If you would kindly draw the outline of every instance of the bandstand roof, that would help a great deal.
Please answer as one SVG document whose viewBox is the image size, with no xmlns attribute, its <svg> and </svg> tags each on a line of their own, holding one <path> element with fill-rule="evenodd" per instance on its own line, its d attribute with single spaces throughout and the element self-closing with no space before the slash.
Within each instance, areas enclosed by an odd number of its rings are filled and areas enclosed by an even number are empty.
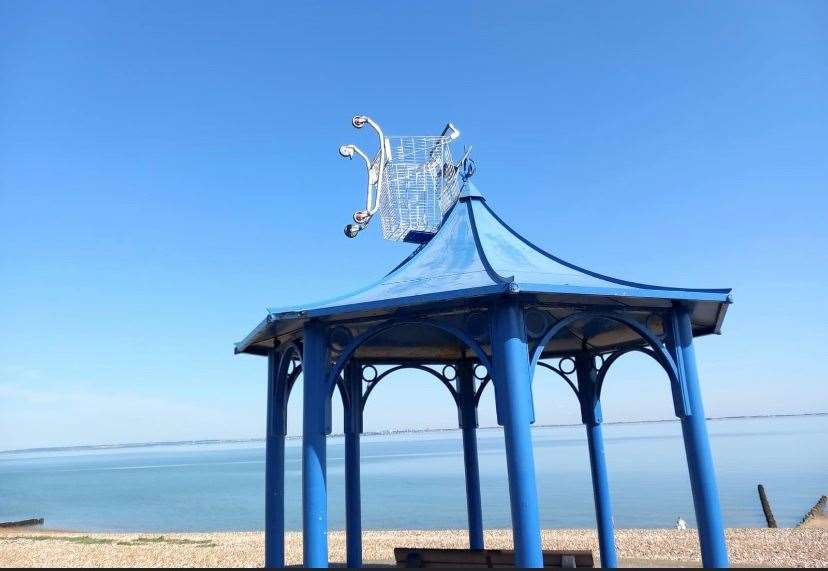
<svg viewBox="0 0 828 571">
<path fill-rule="evenodd" d="M 508 292 L 524 294 L 540 307 L 559 307 L 565 313 L 566 307 L 593 306 L 639 310 L 668 307 L 676 300 L 691 304 L 694 335 L 701 335 L 719 332 L 730 297 L 731 289 L 699 289 L 656 286 L 613 278 L 576 266 L 539 248 L 520 235 L 494 213 L 474 185 L 466 181 L 457 202 L 447 214 L 438 232 L 383 278 L 357 291 L 329 300 L 286 309 L 270 310 L 266 318 L 242 341 L 236 345 L 236 352 L 261 354 L 274 345 L 274 339 L 297 330 L 309 318 L 348 319 L 379 319 L 402 312 L 441 310 L 463 311 L 491 296 Z M 403 339 L 378 353 L 393 359 L 392 346 L 402 347 Z M 415 344 L 424 339 L 412 332 L 408 341 Z M 410 346 L 403 351 L 405 356 L 412 356 Z M 619 337 L 607 343 L 619 343 L 624 340 Z M 555 318 L 563 315 L 550 310 Z M 583 341 L 576 331 L 574 336 Z"/>
</svg>

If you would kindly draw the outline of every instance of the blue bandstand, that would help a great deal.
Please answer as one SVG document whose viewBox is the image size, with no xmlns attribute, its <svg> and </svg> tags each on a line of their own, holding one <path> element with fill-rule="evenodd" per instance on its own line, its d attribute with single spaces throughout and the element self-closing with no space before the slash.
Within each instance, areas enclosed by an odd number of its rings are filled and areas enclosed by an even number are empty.
<svg viewBox="0 0 828 571">
<path fill-rule="evenodd" d="M 541 534 L 531 428 L 534 419 L 532 382 L 536 369 L 547 368 L 569 384 L 577 399 L 587 436 L 602 567 L 618 566 L 602 430 L 601 393 L 608 370 L 619 357 L 634 350 L 650 356 L 663 367 L 672 390 L 674 411 L 681 423 L 704 567 L 728 567 L 723 521 L 693 347 L 693 337 L 719 333 L 730 300 L 730 289 L 695 289 L 654 286 L 612 278 L 573 265 L 535 246 L 502 221 L 468 180 L 436 234 L 382 279 L 353 293 L 321 303 L 271 312 L 236 348 L 236 352 L 268 357 L 265 565 L 269 567 L 284 567 L 284 470 L 287 400 L 296 379 L 303 374 L 302 504 L 304 566 L 328 566 L 327 531 L 326 436 L 331 433 L 330 404 L 337 390 L 344 405 L 347 565 L 358 568 L 362 562 L 360 479 L 360 437 L 365 404 L 376 384 L 401 369 L 417 369 L 443 384 L 456 404 L 463 437 L 470 548 L 484 548 L 476 431 L 478 402 L 489 384 L 494 391 L 497 419 L 504 432 L 516 564 L 521 567 L 542 567 Z"/>
</svg>

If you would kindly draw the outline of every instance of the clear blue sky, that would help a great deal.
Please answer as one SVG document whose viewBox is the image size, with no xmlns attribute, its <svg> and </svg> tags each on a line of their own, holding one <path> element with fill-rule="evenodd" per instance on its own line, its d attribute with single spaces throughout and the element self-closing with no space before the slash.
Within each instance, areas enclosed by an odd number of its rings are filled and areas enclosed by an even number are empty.
<svg viewBox="0 0 828 571">
<path fill-rule="evenodd" d="M 494 3 L 34 2 L 2 0 L 0 15 L 0 449 L 63 444 L 258 436 L 263 435 L 265 361 L 232 354 L 232 346 L 264 316 L 265 307 L 318 299 L 358 287 L 393 266 L 411 247 L 382 241 L 376 226 L 351 242 L 340 231 L 362 200 L 364 174 L 337 154 L 338 145 L 352 141 L 371 148 L 370 137 L 350 127 L 351 115 L 369 112 L 392 133 L 431 133 L 451 119 L 476 151 L 476 182 L 499 214 L 533 240 L 563 258 L 617 277 L 670 285 L 736 288 L 723 336 L 699 340 L 698 353 L 708 412 L 715 415 L 828 410 L 824 362 L 828 315 L 824 294 L 828 277 L 828 4 L 822 1 L 766 2 Z M 442 389 L 430 380 L 404 377 L 376 390 L 365 427 L 453 426 L 457 420 Z M 668 386 L 655 365 L 629 357 L 609 379 L 604 412 L 608 420 L 671 417 Z M 546 377 L 536 389 L 539 422 L 578 422 L 577 408 L 565 389 Z M 484 425 L 494 422 L 491 394 L 480 413 Z M 299 398 L 290 404 L 295 431 Z"/>
</svg>

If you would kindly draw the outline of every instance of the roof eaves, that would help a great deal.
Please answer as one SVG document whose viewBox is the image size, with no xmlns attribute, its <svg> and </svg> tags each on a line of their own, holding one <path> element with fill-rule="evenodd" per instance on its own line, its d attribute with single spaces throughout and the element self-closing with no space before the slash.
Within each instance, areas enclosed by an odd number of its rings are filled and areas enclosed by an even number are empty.
<svg viewBox="0 0 828 571">
<path fill-rule="evenodd" d="M 728 294 L 713 291 L 670 289 L 656 289 L 597 287 L 568 285 L 552 285 L 540 283 L 520 283 L 521 290 L 528 293 L 555 294 L 568 294 L 624 298 L 646 298 L 691 301 L 707 301 L 723 303 L 727 303 L 729 298 Z"/>
<path fill-rule="evenodd" d="M 272 314 L 268 314 L 268 316 L 263 320 L 241 341 L 235 344 L 234 354 L 238 354 L 247 352 L 251 345 L 261 340 L 261 335 L 269 330 L 273 321 Z"/>
<path fill-rule="evenodd" d="M 721 330 L 724 319 L 728 308 L 733 302 L 732 295 L 728 295 L 726 301 L 725 301 L 719 305 L 718 312 L 716 320 L 714 327 L 714 334 L 721 334 Z"/>
</svg>

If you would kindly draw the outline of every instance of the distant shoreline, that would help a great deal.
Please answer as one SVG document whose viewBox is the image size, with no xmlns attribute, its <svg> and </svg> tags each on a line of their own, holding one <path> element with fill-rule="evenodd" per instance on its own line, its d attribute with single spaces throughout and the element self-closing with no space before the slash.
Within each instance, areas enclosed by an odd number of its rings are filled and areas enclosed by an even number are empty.
<svg viewBox="0 0 828 571">
<path fill-rule="evenodd" d="M 229 444 L 265 443 L 265 438 L 247 438 L 245 439 L 213 439 L 151 442 L 143 443 L 125 443 L 28 448 L 22 449 L 0 450 L 0 455 L 11 455 L 44 452 L 61 452 L 84 451 L 116 450 L 173 446 L 199 446 Z M 739 420 L 828 416 L 828 412 L 813 412 L 811 413 L 792 413 L 757 415 L 747 415 L 708 417 L 708 421 Z M 406 429 L 366 432 L 362 436 L 383 436 L 405 434 L 420 434 L 457 432 L 460 428 L 424 428 L 422 429 Z M 656 419 L 652 420 L 628 420 L 605 422 L 604 425 L 626 425 L 672 423 L 679 421 L 676 419 Z M 580 422 L 566 424 L 538 424 L 533 428 L 568 428 L 581 426 Z M 481 426 L 479 430 L 496 430 L 498 426 Z M 300 439 L 302 436 L 287 436 L 288 440 Z M 341 438 L 343 434 L 332 434 L 331 438 Z"/>
</svg>

